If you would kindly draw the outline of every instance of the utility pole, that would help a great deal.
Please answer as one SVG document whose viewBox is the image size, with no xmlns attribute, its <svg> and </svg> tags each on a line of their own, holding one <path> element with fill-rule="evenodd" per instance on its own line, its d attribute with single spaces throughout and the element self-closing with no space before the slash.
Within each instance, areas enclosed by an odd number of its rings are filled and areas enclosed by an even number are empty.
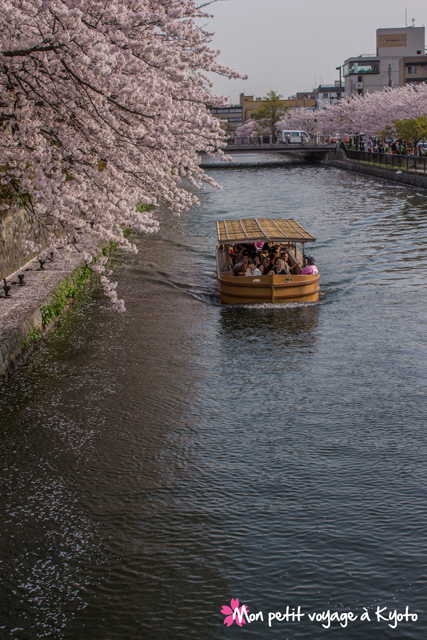
<svg viewBox="0 0 427 640">
<path fill-rule="evenodd" d="M 341 96 L 342 78 L 342 67 L 341 65 L 335 69 L 339 71 L 339 86 L 338 95 L 338 99 L 341 100 Z"/>
</svg>

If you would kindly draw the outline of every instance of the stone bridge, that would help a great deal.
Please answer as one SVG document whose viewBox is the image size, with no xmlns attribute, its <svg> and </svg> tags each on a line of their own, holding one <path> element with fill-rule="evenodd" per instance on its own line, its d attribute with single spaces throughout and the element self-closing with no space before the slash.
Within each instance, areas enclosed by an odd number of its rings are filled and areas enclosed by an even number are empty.
<svg viewBox="0 0 427 640">
<path fill-rule="evenodd" d="M 228 155 L 255 154 L 271 154 L 304 156 L 306 159 L 321 160 L 325 158 L 330 151 L 336 152 L 337 144 L 317 144 L 306 143 L 302 144 L 296 143 L 272 143 L 268 142 L 258 143 L 236 143 L 228 143 L 224 150 Z"/>
</svg>

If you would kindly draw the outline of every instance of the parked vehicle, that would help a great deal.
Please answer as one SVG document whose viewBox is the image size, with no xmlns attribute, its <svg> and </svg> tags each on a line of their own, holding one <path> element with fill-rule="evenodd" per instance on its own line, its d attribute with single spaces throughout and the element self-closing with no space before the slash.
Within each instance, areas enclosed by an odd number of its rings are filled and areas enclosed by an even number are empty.
<svg viewBox="0 0 427 640">
<path fill-rule="evenodd" d="M 296 143 L 300 144 L 304 143 L 308 143 L 310 139 L 309 135 L 304 131 L 298 131 L 295 130 L 291 131 L 281 131 L 281 142 L 286 143 Z"/>
<path fill-rule="evenodd" d="M 330 139 L 332 144 L 333 143 L 334 143 L 342 141 L 346 144 L 350 143 L 350 138 L 347 136 L 343 136 L 339 133 L 336 133 L 332 135 Z"/>
</svg>

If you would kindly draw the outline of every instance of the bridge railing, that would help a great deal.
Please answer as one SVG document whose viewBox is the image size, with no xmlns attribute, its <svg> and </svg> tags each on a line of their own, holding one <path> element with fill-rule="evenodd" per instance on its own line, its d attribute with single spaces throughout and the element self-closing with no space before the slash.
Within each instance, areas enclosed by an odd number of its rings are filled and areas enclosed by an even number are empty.
<svg viewBox="0 0 427 640">
<path fill-rule="evenodd" d="M 231 137 L 227 139 L 227 145 L 251 145 L 255 146 L 265 144 L 274 145 L 276 144 L 292 148 L 294 146 L 307 144 L 308 145 L 316 145 L 323 146 L 326 144 L 331 144 L 327 138 L 312 137 L 309 141 L 305 141 L 304 139 L 297 143 L 293 142 L 282 142 L 279 137 L 271 136 L 255 136 L 251 137 Z"/>
<path fill-rule="evenodd" d="M 376 166 L 400 170 L 413 171 L 426 174 L 427 172 L 427 156 L 413 156 L 394 154 L 381 153 L 375 152 L 359 151 L 345 150 L 346 155 L 349 159 L 372 164 Z"/>
<path fill-rule="evenodd" d="M 276 144 L 280 143 L 280 139 L 276 138 L 272 136 L 255 136 L 251 137 L 244 137 L 228 138 L 227 144 L 236 145 L 249 145 L 272 144 Z"/>
</svg>

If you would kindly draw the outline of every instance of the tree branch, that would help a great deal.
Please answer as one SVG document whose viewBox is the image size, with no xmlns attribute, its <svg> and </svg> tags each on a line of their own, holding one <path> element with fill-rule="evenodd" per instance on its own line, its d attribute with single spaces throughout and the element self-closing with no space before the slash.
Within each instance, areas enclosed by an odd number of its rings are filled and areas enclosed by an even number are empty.
<svg viewBox="0 0 427 640">
<path fill-rule="evenodd" d="M 29 55 L 34 52 L 55 51 L 60 48 L 59 45 L 47 45 L 45 46 L 37 46 L 26 49 L 11 51 L 2 51 L 2 55 L 5 57 L 23 57 Z"/>
</svg>

